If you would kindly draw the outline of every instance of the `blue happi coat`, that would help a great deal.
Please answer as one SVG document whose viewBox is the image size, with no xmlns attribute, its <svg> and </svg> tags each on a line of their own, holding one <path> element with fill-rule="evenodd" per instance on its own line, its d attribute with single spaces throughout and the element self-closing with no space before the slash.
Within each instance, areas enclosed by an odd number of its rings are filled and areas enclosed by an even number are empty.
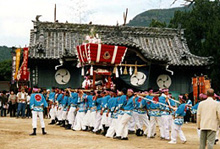
<svg viewBox="0 0 220 149">
<path fill-rule="evenodd" d="M 123 113 L 125 114 L 125 113 L 132 116 L 132 112 L 133 112 L 135 106 L 135 102 L 133 100 L 134 96 L 131 96 L 128 100 L 126 106 L 125 104 Z M 136 96 L 136 98 L 137 98 L 137 97 Z"/>
<path fill-rule="evenodd" d="M 49 95 L 49 101 L 53 102 L 54 104 L 55 100 L 55 92 L 51 92 Z"/>
<path fill-rule="evenodd" d="M 102 97 L 98 97 L 100 98 L 97 98 L 96 103 L 95 101 L 96 105 L 97 111 L 101 111 L 101 109 Z"/>
<path fill-rule="evenodd" d="M 69 99 L 69 97 L 68 96 L 64 96 L 64 97 L 61 103 L 63 107 L 63 111 L 67 111 L 68 107 L 69 103 L 68 105 Z"/>
<path fill-rule="evenodd" d="M 110 110 L 111 114 L 111 118 L 117 119 L 118 115 L 117 111 L 116 110 L 116 109 L 118 105 L 118 97 L 113 97 L 109 99 L 108 102 L 108 109 Z"/>
<path fill-rule="evenodd" d="M 92 95 L 88 95 L 87 97 L 88 109 L 89 111 L 93 106 L 93 96 Z"/>
<path fill-rule="evenodd" d="M 68 105 L 71 107 L 77 107 L 77 103 L 78 99 L 76 98 L 74 98 L 71 96 L 70 95 Z"/>
<path fill-rule="evenodd" d="M 108 102 L 108 101 L 111 97 L 112 96 L 108 95 L 104 97 L 103 96 L 101 103 L 101 107 L 104 113 L 105 112 L 106 113 L 107 112 Z"/>
<path fill-rule="evenodd" d="M 59 94 L 57 97 L 57 101 L 59 106 L 60 107 L 64 106 L 62 104 L 63 97 L 63 94 Z"/>
<path fill-rule="evenodd" d="M 78 96 L 78 104 L 79 112 L 86 112 L 87 110 L 87 105 L 88 107 L 87 100 L 87 95 L 85 94 L 83 94 L 81 98 Z"/>
<path fill-rule="evenodd" d="M 155 98 L 156 100 L 156 97 L 150 96 L 149 95 L 145 97 L 151 101 L 148 102 L 149 106 L 148 104 L 149 112 L 149 116 L 160 117 L 161 116 L 160 107 L 160 105 L 156 102 L 159 102 L 159 98 L 158 101 L 154 101 Z"/>
<path fill-rule="evenodd" d="M 118 100 L 118 107 L 117 105 L 118 114 L 123 115 L 123 111 L 124 107 L 127 103 L 127 96 L 125 95 L 123 95 L 119 97 Z"/>
<path fill-rule="evenodd" d="M 95 112 L 97 109 L 97 103 L 96 96 L 90 96 L 90 98 L 92 98 L 91 106 L 90 110 L 91 108 L 91 112 Z"/>
<path fill-rule="evenodd" d="M 138 98 L 138 96 L 135 100 L 135 106 L 136 112 L 138 112 L 140 114 L 146 114 L 147 113 L 146 109 L 148 109 L 148 105 L 149 106 L 146 100 L 142 98 Z"/>
<path fill-rule="evenodd" d="M 48 105 L 43 95 L 44 94 L 38 93 L 33 93 L 32 95 L 31 93 L 30 102 L 30 109 L 34 110 L 32 111 L 43 112 L 43 109 L 46 107 L 48 107 Z"/>
<path fill-rule="evenodd" d="M 177 109 L 175 113 L 174 124 L 178 125 L 182 125 L 184 122 L 184 118 L 183 118 L 186 114 L 187 109 L 188 111 L 188 104 L 184 103 L 180 105 Z"/>
</svg>

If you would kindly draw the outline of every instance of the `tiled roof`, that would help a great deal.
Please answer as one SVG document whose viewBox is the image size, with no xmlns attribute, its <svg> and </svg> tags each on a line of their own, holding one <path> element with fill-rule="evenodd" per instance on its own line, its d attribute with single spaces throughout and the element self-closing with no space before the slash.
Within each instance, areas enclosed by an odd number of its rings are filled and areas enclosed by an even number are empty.
<svg viewBox="0 0 220 149">
<path fill-rule="evenodd" d="M 164 28 L 135 27 L 121 26 L 111 26 L 97 25 L 81 24 L 59 23 L 33 21 L 34 23 L 34 29 L 31 30 L 30 43 L 30 58 L 43 59 L 56 59 L 61 58 L 65 56 L 75 56 L 76 52 L 76 46 L 81 44 L 85 37 L 85 35 L 89 34 L 92 28 L 98 33 L 102 40 L 102 42 L 106 44 L 121 45 L 134 48 L 140 51 L 146 59 L 166 62 L 168 64 L 174 66 L 203 66 L 211 64 L 210 58 L 206 57 L 202 57 L 196 56 L 190 53 L 189 49 L 183 36 L 183 30 Z"/>
</svg>

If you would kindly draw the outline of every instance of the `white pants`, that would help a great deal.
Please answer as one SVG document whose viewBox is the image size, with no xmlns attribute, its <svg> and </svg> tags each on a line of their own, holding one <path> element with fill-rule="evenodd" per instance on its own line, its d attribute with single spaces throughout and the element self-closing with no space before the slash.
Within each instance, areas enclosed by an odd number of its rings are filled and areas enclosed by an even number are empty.
<svg viewBox="0 0 220 149">
<path fill-rule="evenodd" d="M 62 119 L 62 117 L 63 107 L 58 107 L 57 117 L 60 122 Z"/>
<path fill-rule="evenodd" d="M 62 111 L 62 120 L 66 120 L 67 118 L 67 111 Z"/>
<path fill-rule="evenodd" d="M 128 130 L 133 131 L 135 131 L 135 127 L 136 121 L 134 120 L 138 118 L 138 113 L 137 112 L 133 112 L 133 113 L 130 120 L 129 121 L 128 126 Z"/>
<path fill-rule="evenodd" d="M 184 134 L 181 128 L 181 125 L 177 125 L 173 123 L 171 134 L 171 141 L 176 142 L 177 138 L 177 134 L 179 133 L 180 140 L 182 141 L 186 141 L 185 135 Z"/>
<path fill-rule="evenodd" d="M 55 118 L 58 118 L 58 106 L 56 105 L 55 104 L 54 109 Z"/>
<path fill-rule="evenodd" d="M 116 132 L 116 136 L 121 136 L 122 138 L 126 138 L 128 135 L 128 122 L 131 120 L 132 116 L 127 114 L 126 112 L 122 117 L 117 130 Z"/>
<path fill-rule="evenodd" d="M 107 132 L 106 137 L 108 137 L 113 138 L 113 137 L 116 132 L 117 126 L 118 122 L 117 124 L 118 120 L 116 119 L 112 119 L 112 122 Z"/>
<path fill-rule="evenodd" d="M 162 115 L 161 118 L 161 130 L 162 128 L 161 137 L 162 137 L 168 140 L 169 139 L 170 139 L 169 135 L 170 121 L 170 115 Z"/>
<path fill-rule="evenodd" d="M 43 117 L 43 112 L 32 111 L 32 126 L 33 128 L 37 128 L 37 117 L 38 115 L 40 120 L 41 126 L 41 128 L 45 128 L 45 125 Z"/>
<path fill-rule="evenodd" d="M 145 125 L 146 129 L 145 128 L 144 134 L 147 134 L 149 126 L 149 120 L 147 114 L 138 114 L 139 121 L 138 122 L 137 124 L 136 122 L 137 129 L 139 129 L 143 130 L 143 125 Z"/>
<path fill-rule="evenodd" d="M 219 133 L 219 127 L 216 133 L 216 139 L 218 139 Z"/>
<path fill-rule="evenodd" d="M 107 116 L 105 115 L 108 113 L 104 112 L 103 113 L 101 123 L 100 129 L 102 129 L 102 125 L 106 125 L 104 126 L 109 127 L 109 121 Z"/>
<path fill-rule="evenodd" d="M 70 107 L 67 117 L 68 123 L 71 125 L 73 125 L 75 120 L 75 115 L 76 107 Z"/>
<path fill-rule="evenodd" d="M 85 128 L 83 125 L 83 119 L 85 115 L 85 112 L 81 112 L 77 111 L 76 119 L 73 129 L 76 130 L 82 130 L 80 129 L 84 130 Z"/>
<path fill-rule="evenodd" d="M 141 129 L 142 130 L 143 129 L 143 125 L 145 125 L 146 129 L 147 130 L 148 130 L 149 124 L 149 120 L 147 114 L 138 114 L 138 123 L 136 123 L 137 129 Z"/>
<path fill-rule="evenodd" d="M 119 127 L 120 122 L 123 115 L 119 114 L 117 120 L 116 133 Z"/>
<path fill-rule="evenodd" d="M 108 126 L 106 127 L 110 127 L 113 120 L 113 118 L 111 118 L 111 113 L 109 113 L 108 118 Z"/>
<path fill-rule="evenodd" d="M 90 127 L 94 127 L 93 128 L 95 127 L 96 117 L 96 111 L 92 111 L 90 114 L 91 119 L 89 120 L 91 120 L 90 123 Z"/>
<path fill-rule="evenodd" d="M 88 110 L 83 119 L 83 125 L 86 126 L 90 126 L 91 120 L 91 112 L 92 111 Z"/>
<path fill-rule="evenodd" d="M 169 129 L 171 132 L 173 124 L 173 119 L 172 115 L 167 116 L 169 117 L 169 123 L 168 121 L 169 125 Z"/>
<path fill-rule="evenodd" d="M 149 127 L 148 132 L 148 136 L 149 138 L 153 136 L 154 136 L 154 134 L 156 130 L 156 122 L 159 126 L 160 132 L 160 136 L 162 132 L 161 125 L 161 117 L 159 117 L 151 116 L 150 119 Z"/>
<path fill-rule="evenodd" d="M 51 120 L 55 120 L 55 107 L 56 106 L 52 105 L 49 113 L 51 118 Z"/>
<path fill-rule="evenodd" d="M 134 131 L 135 131 L 135 126 L 136 124 L 136 128 L 137 130 L 139 125 L 140 127 L 139 116 L 138 112 L 133 112 L 133 114 L 131 120 L 129 121 L 129 125 L 128 129 Z M 132 121 L 132 119 L 133 119 L 133 120 Z M 133 127 L 133 125 L 134 125 L 134 126 Z"/>
<path fill-rule="evenodd" d="M 97 111 L 96 114 L 95 121 L 94 130 L 93 131 L 95 132 L 99 130 L 101 125 L 102 116 L 100 115 L 100 111 Z"/>
</svg>

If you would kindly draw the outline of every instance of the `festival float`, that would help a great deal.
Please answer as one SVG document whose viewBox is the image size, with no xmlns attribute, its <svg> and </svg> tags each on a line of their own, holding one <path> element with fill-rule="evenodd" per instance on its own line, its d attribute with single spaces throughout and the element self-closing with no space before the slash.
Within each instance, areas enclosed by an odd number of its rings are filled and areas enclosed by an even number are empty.
<svg viewBox="0 0 220 149">
<path fill-rule="evenodd" d="M 82 87 L 86 89 L 114 89 L 114 85 L 111 78 L 111 77 L 114 73 L 116 78 L 120 75 L 118 71 L 117 66 L 121 66 L 124 59 L 124 57 L 127 51 L 127 47 L 123 46 L 110 45 L 104 44 L 101 43 L 101 39 L 98 36 L 98 34 L 94 35 L 90 36 L 86 36 L 86 38 L 85 42 L 81 45 L 77 46 L 78 67 L 81 67 L 81 72 L 82 76 L 85 76 L 85 80 L 83 82 Z M 87 67 L 87 71 L 85 73 L 85 67 Z"/>
</svg>

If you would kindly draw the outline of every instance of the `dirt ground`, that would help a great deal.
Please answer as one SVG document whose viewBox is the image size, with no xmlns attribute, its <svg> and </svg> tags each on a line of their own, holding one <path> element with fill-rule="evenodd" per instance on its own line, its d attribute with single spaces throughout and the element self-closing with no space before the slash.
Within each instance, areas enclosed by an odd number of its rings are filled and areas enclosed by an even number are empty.
<svg viewBox="0 0 220 149">
<path fill-rule="evenodd" d="M 196 129 L 196 125 L 191 123 L 183 125 L 183 130 L 185 135 L 187 139 L 187 144 L 181 144 L 181 142 L 178 138 L 178 143 L 174 145 L 168 144 L 167 141 L 161 141 L 159 137 L 157 137 L 154 139 L 148 139 L 145 137 L 138 137 L 135 135 L 129 135 L 129 141 L 116 140 L 104 137 L 100 135 L 96 135 L 89 132 L 75 131 L 69 130 L 65 130 L 59 126 L 54 126 L 46 125 L 49 123 L 49 119 L 45 119 L 46 129 L 49 135 L 42 136 L 39 121 L 38 122 L 37 136 L 32 137 L 28 134 L 32 132 L 31 119 L 24 119 L 8 118 L 10 117 L 4 118 L 0 117 L 0 149 L 17 148 L 38 148 L 36 149 L 51 148 L 55 149 L 62 148 L 89 148 L 93 149 L 104 148 L 108 149 L 109 148 L 123 148 L 127 149 L 142 148 L 170 149 L 191 149 L 198 148 L 199 142 L 198 144 L 198 139 Z M 216 145 L 215 148 L 220 148 L 220 145 Z"/>
</svg>

